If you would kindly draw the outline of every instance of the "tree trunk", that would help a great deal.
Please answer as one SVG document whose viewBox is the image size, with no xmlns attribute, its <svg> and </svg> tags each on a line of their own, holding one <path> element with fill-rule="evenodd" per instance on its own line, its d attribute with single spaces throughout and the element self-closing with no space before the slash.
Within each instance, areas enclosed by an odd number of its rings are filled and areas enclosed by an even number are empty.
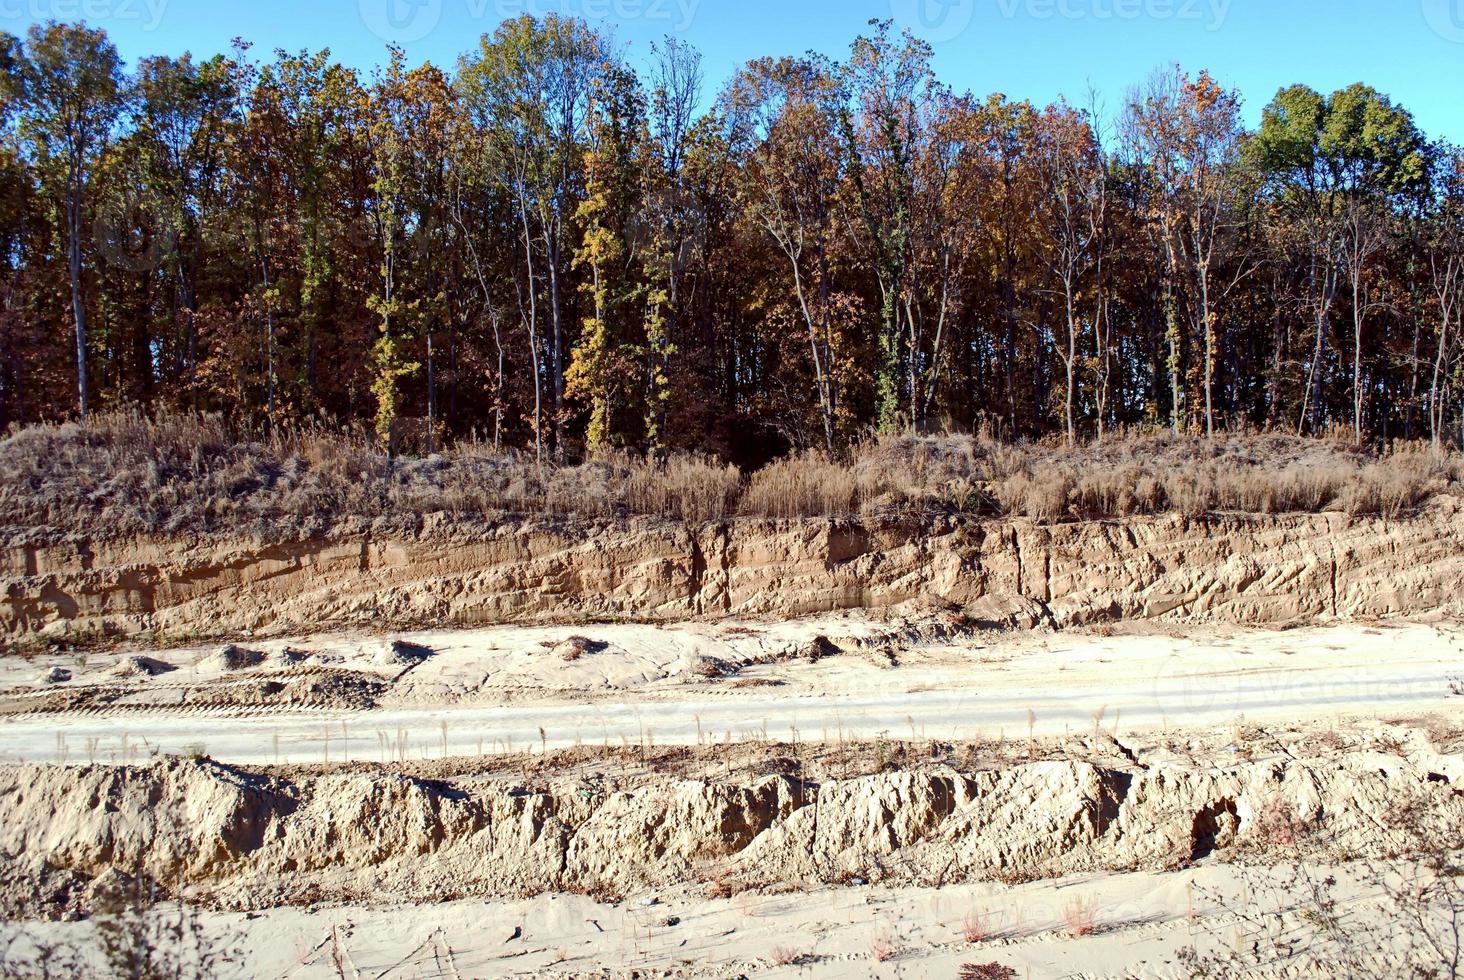
<svg viewBox="0 0 1464 980">
<path fill-rule="evenodd" d="M 436 452 L 436 433 L 437 403 L 434 332 L 429 322 L 426 328 L 426 336 L 427 404 L 428 423 L 427 428 L 427 453 L 430 455 Z"/>
<path fill-rule="evenodd" d="M 554 412 L 553 427 L 553 448 L 556 455 L 562 453 L 562 427 L 564 388 L 562 314 L 558 272 L 559 254 L 557 234 L 546 234 L 548 249 L 547 260 L 552 328 L 552 356 Z"/>
<path fill-rule="evenodd" d="M 1202 264 L 1200 271 L 1200 295 L 1205 351 L 1204 385 L 1205 392 L 1206 432 L 1208 438 L 1213 438 L 1215 434 L 1213 392 L 1213 386 L 1215 355 L 1215 342 L 1214 325 L 1210 305 L 1208 268 Z"/>
<path fill-rule="evenodd" d="M 1352 274 L 1352 286 L 1354 333 L 1354 376 L 1353 380 L 1354 438 L 1359 445 L 1362 441 L 1363 431 L 1362 354 L 1363 315 L 1361 303 L 1360 281 L 1361 277 L 1360 262 L 1354 262 Z"/>
<path fill-rule="evenodd" d="M 86 359 L 87 345 L 87 325 L 82 289 L 81 214 L 82 196 L 80 165 L 73 162 L 67 203 L 69 240 L 68 245 L 68 267 L 75 328 L 75 348 L 78 382 L 79 416 L 82 422 L 87 421 L 89 406 L 89 396 Z"/>
<path fill-rule="evenodd" d="M 1074 306 L 1074 290 L 1070 279 L 1064 282 L 1065 288 L 1066 316 L 1068 337 L 1067 344 L 1067 353 L 1064 359 L 1066 375 L 1065 414 L 1067 446 L 1072 447 L 1076 445 L 1075 410 L 1075 373 L 1077 349 L 1077 330 Z"/>
</svg>

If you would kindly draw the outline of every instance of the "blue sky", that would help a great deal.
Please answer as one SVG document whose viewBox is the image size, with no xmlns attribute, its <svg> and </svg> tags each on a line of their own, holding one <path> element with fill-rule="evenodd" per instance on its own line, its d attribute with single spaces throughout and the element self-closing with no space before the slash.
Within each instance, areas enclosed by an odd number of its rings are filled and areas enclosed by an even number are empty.
<svg viewBox="0 0 1464 980">
<path fill-rule="evenodd" d="M 1410 109 L 1427 133 L 1464 143 L 1464 0 L 249 0 L 0 0 L 0 27 L 18 34 L 37 19 L 82 20 L 107 29 L 129 62 L 147 53 L 222 52 L 236 34 L 254 42 L 258 51 L 329 47 L 339 59 L 364 69 L 380 62 L 388 39 L 403 43 L 412 59 L 451 64 L 506 15 L 559 11 L 612 27 L 634 63 L 644 59 L 652 41 L 671 33 L 703 50 L 709 82 L 717 86 L 738 65 L 751 57 L 817 50 L 838 58 L 872 17 L 891 17 L 933 42 L 940 76 L 956 88 L 1048 102 L 1062 94 L 1085 104 L 1090 83 L 1112 111 L 1129 88 L 1159 66 L 1176 61 L 1193 71 L 1203 67 L 1244 92 L 1250 122 L 1280 86 L 1300 81 L 1327 91 L 1360 80 L 1370 83 Z"/>
</svg>

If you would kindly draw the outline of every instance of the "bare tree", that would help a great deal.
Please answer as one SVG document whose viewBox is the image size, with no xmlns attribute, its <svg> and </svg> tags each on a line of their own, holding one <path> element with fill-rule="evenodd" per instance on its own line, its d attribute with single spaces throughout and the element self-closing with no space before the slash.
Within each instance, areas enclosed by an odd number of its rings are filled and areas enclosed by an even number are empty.
<svg viewBox="0 0 1464 980">
<path fill-rule="evenodd" d="M 1050 107 L 1037 121 L 1034 152 L 1043 189 L 1033 217 L 1044 239 L 1042 258 L 1059 285 L 1064 307 L 1066 338 L 1058 353 L 1066 372 L 1064 410 L 1065 434 L 1069 445 L 1076 444 L 1076 393 L 1080 326 L 1079 295 L 1098 257 L 1098 246 L 1106 210 L 1106 174 L 1092 126 L 1085 114 L 1061 103 Z"/>
</svg>

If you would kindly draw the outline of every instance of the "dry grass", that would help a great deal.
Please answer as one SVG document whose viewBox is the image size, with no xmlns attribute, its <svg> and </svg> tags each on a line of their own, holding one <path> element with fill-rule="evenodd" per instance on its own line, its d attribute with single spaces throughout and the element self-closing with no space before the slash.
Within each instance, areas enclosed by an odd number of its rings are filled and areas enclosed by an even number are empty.
<svg viewBox="0 0 1464 980">
<path fill-rule="evenodd" d="M 712 459 L 683 455 L 656 462 L 620 453 L 574 465 L 541 465 L 530 456 L 467 440 L 432 456 L 390 460 L 363 436 L 311 428 L 265 435 L 207 417 L 112 414 L 81 424 L 42 425 L 15 431 L 0 443 L 0 535 L 12 541 L 71 533 L 116 537 L 138 534 L 252 534 L 271 538 L 309 537 L 354 521 L 415 530 L 432 515 L 489 520 L 513 517 L 608 519 L 639 515 L 701 523 L 740 517 L 788 520 L 821 517 L 884 520 L 950 515 L 1023 517 L 1045 522 L 1158 514 L 1339 512 L 1399 517 L 1437 494 L 1459 494 L 1464 467 L 1458 454 L 1438 455 L 1426 446 L 1398 445 L 1382 453 L 1338 440 L 1238 434 L 1214 439 L 1132 435 L 1070 450 L 1053 444 L 1008 445 L 966 436 L 885 439 L 855 448 L 844 462 L 817 455 L 785 459 L 747 477 Z"/>
<path fill-rule="evenodd" d="M 987 915 L 979 912 L 971 912 L 964 916 L 961 927 L 961 934 L 966 943 L 973 945 L 984 943 L 990 940 L 995 932 Z"/>
<path fill-rule="evenodd" d="M 1063 920 L 1068 934 L 1076 939 L 1092 935 L 1097 931 L 1099 907 L 1096 899 L 1079 897 L 1072 900 L 1063 908 Z"/>
<path fill-rule="evenodd" d="M 994 962 L 986 964 L 964 964 L 961 968 L 959 974 L 960 980 L 1017 980 L 1018 976 L 1016 969 Z"/>
<path fill-rule="evenodd" d="M 741 496 L 740 513 L 747 516 L 781 519 L 795 519 L 811 515 L 826 516 L 847 516 L 855 511 L 859 494 L 854 475 L 849 468 L 820 455 L 810 455 L 778 461 L 750 477 Z"/>
<path fill-rule="evenodd" d="M 806 954 L 792 947 L 780 945 L 773 948 L 771 952 L 771 961 L 775 966 L 786 967 L 798 964 Z"/>
<path fill-rule="evenodd" d="M 433 514 L 479 518 L 522 516 L 598 518 L 648 514 L 697 523 L 720 520 L 730 515 L 742 480 L 736 469 L 699 457 L 684 456 L 657 463 L 619 454 L 571 466 L 540 466 L 532 456 L 467 441 L 432 457 L 391 460 L 361 435 L 310 428 L 267 435 L 236 428 L 215 417 L 165 416 L 154 421 L 131 413 L 98 417 L 90 423 L 35 426 L 17 431 L 0 442 L 0 533 L 13 539 L 36 527 L 121 536 L 144 533 L 217 533 L 308 536 L 350 519 L 412 525 Z"/>
<path fill-rule="evenodd" d="M 871 958 L 878 963 L 886 963 L 896 958 L 900 950 L 895 938 L 889 931 L 881 931 L 871 939 L 870 950 Z"/>
</svg>

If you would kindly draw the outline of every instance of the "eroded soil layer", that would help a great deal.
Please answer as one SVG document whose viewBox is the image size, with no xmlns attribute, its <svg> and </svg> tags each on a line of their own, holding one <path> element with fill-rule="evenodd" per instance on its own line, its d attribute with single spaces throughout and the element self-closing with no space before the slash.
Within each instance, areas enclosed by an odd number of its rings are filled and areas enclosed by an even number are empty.
<svg viewBox="0 0 1464 980">
<path fill-rule="evenodd" d="M 1102 732 L 1063 742 L 951 744 L 892 741 L 857 747 L 823 744 L 755 744 L 660 750 L 596 750 L 400 765 L 251 768 L 172 758 L 139 767 L 11 767 L 0 770 L 0 845 L 7 856 L 2 908 L 7 917 L 80 914 L 116 882 L 142 879 L 216 907 L 247 910 L 335 901 L 418 902 L 573 893 L 613 897 L 698 881 L 712 893 L 867 882 L 937 887 L 962 881 L 1025 881 L 1083 872 L 1171 869 L 1213 861 L 1343 860 L 1391 854 L 1425 834 L 1439 841 L 1464 827 L 1464 747 L 1459 730 L 1436 719 L 1425 725 L 1354 727 L 1344 732 L 1237 730 L 1187 738 L 1156 736 L 1127 745 Z"/>
<path fill-rule="evenodd" d="M 995 624 L 1068 626 L 1125 620 L 1262 624 L 1393 615 L 1438 615 L 1458 610 L 1457 584 L 1464 569 L 1464 526 L 1458 501 L 1439 497 L 1422 512 L 1399 522 L 1340 515 L 1166 517 L 1047 526 L 1021 521 L 928 520 L 875 526 L 858 522 L 745 520 L 701 527 L 647 520 L 578 525 L 538 522 L 467 526 L 427 517 L 415 533 L 377 537 L 368 523 L 312 540 L 277 543 L 139 539 L 19 545 L 0 553 L 0 631 L 12 638 L 60 630 L 212 637 L 257 632 L 284 633 L 364 625 L 463 624 L 629 620 L 668 622 L 697 618 L 804 615 L 835 610 L 884 609 L 916 601 L 964 610 L 976 621 Z"/>
</svg>

